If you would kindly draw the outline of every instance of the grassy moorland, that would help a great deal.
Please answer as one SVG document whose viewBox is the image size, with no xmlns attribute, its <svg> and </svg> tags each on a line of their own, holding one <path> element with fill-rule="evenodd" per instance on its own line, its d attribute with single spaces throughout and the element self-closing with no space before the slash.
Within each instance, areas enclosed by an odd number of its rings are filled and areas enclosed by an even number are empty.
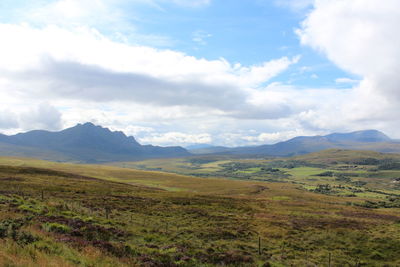
<svg viewBox="0 0 400 267">
<path fill-rule="evenodd" d="M 136 162 L 115 163 L 114 165 L 129 168 L 137 168 L 145 170 L 155 170 L 198 177 L 221 177 L 234 180 L 258 181 L 296 184 L 306 190 L 331 195 L 354 197 L 363 197 L 372 198 L 378 201 L 384 200 L 391 196 L 395 197 L 400 195 L 400 154 L 387 154 L 365 151 L 330 150 L 319 152 L 302 156 L 287 158 L 263 159 L 237 159 L 224 156 L 200 156 L 188 158 L 174 159 L 151 160 Z"/>
<path fill-rule="evenodd" d="M 139 170 L 109 166 L 64 164 L 17 158 L 0 158 L 0 265 L 5 266 L 328 266 L 330 260 L 331 266 L 400 266 L 400 212 L 397 182 L 396 157 L 380 154 L 367 154 L 357 155 L 353 152 L 341 152 L 329 151 L 297 158 L 273 160 L 255 160 L 203 159 L 194 163 L 192 159 L 178 159 L 181 170 L 193 170 L 195 165 L 206 174 L 204 178 L 161 172 Z M 127 167 L 148 162 L 122 164 Z"/>
</svg>

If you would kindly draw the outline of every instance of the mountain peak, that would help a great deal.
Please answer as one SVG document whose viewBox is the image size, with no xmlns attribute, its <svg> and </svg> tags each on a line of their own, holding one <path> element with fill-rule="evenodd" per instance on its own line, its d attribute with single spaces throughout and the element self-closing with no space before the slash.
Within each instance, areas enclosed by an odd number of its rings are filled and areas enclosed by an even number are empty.
<svg viewBox="0 0 400 267">
<path fill-rule="evenodd" d="M 112 131 L 108 128 L 96 125 L 90 122 L 82 124 L 77 124 L 76 126 L 62 130 L 64 131 L 59 132 L 68 139 L 71 144 L 75 146 L 92 147 L 92 148 L 103 147 L 103 148 L 107 147 L 107 150 L 113 151 L 117 149 L 121 151 L 125 151 L 126 149 L 139 148 L 140 144 L 132 137 L 127 137 L 123 132 L 119 131 Z"/>
<path fill-rule="evenodd" d="M 110 129 L 96 125 L 90 122 L 78 124 L 73 127 L 57 132 L 40 131 L 40 130 L 22 133 L 12 136 L 4 136 L 4 139 L 0 134 L 0 141 L 15 145 L 14 149 L 18 150 L 21 145 L 29 149 L 23 151 L 29 156 L 41 157 L 41 151 L 49 151 L 52 153 L 64 156 L 61 158 L 68 158 L 88 162 L 99 162 L 129 160 L 151 158 L 174 157 L 191 155 L 188 151 L 180 147 L 167 147 L 143 146 L 137 142 L 133 136 L 127 136 L 121 131 L 111 131 Z M 0 148 L 0 153 L 8 155 L 10 151 L 2 152 Z"/>
<path fill-rule="evenodd" d="M 96 127 L 96 125 L 91 122 L 87 122 L 82 124 L 77 124 L 85 127 Z"/>
<path fill-rule="evenodd" d="M 100 128 L 107 129 L 100 126 L 98 126 L 91 122 L 87 122 L 85 123 L 79 123 L 72 127 L 70 128 L 84 128 L 88 129 L 93 128 Z"/>
<path fill-rule="evenodd" d="M 391 141 L 391 138 L 386 135 L 378 130 L 371 129 L 369 130 L 365 130 L 357 131 L 349 133 L 334 133 L 326 136 L 330 141 L 339 142 L 343 141 L 364 142 L 386 142 Z"/>
<path fill-rule="evenodd" d="M 84 123 L 80 123 L 70 128 L 65 129 L 61 132 L 74 132 L 76 131 L 82 134 L 82 133 L 91 134 L 101 134 L 118 136 L 122 138 L 127 138 L 127 136 L 121 131 L 113 131 L 108 128 L 97 125 L 91 122 L 88 122 Z M 133 139 L 131 138 L 135 138 L 131 136 L 128 138 Z"/>
</svg>

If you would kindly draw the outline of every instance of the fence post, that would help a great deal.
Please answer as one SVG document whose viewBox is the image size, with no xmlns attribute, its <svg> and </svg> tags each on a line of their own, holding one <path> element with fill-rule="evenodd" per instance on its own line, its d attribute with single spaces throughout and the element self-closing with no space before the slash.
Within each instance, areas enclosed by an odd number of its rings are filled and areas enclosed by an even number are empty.
<svg viewBox="0 0 400 267">
<path fill-rule="evenodd" d="M 110 210 L 107 206 L 105 209 L 106 220 L 107 219 L 109 219 L 109 214 Z"/>
<path fill-rule="evenodd" d="M 331 254 L 329 251 L 328 263 L 328 267 L 331 267 Z"/>
</svg>

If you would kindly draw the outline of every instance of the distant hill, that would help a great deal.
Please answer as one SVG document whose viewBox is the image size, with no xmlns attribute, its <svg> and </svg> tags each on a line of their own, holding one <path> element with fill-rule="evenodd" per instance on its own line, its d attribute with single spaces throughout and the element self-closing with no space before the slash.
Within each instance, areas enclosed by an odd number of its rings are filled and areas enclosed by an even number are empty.
<svg viewBox="0 0 400 267">
<path fill-rule="evenodd" d="M 221 146 L 215 146 L 207 144 L 197 144 L 195 145 L 187 146 L 186 148 L 190 153 L 195 154 L 202 154 L 221 153 L 226 152 L 230 150 L 232 148 Z"/>
<path fill-rule="evenodd" d="M 366 130 L 362 131 L 358 131 L 349 133 L 335 133 L 324 136 L 330 141 L 333 142 L 344 142 L 348 141 L 353 142 L 365 142 L 369 143 L 380 142 L 390 142 L 393 140 L 392 139 L 388 137 L 388 136 L 381 132 L 376 130 Z"/>
<path fill-rule="evenodd" d="M 185 149 L 190 150 L 202 149 L 206 148 L 213 147 L 213 145 L 207 144 L 198 143 L 196 144 L 192 144 L 185 147 Z"/>
<path fill-rule="evenodd" d="M 369 161 L 371 165 L 376 164 L 376 160 L 382 160 L 389 159 L 399 161 L 400 159 L 400 154 L 391 153 L 391 154 L 372 151 L 356 150 L 332 149 L 325 150 L 302 155 L 291 158 L 292 159 L 303 161 L 306 161 L 318 164 L 353 164 L 357 165 L 362 163 L 365 164 Z"/>
<path fill-rule="evenodd" d="M 127 136 L 122 132 L 114 132 L 100 126 L 96 126 L 91 123 L 85 123 L 57 132 L 53 132 L 38 130 L 17 134 L 12 136 L 0 135 L 0 155 L 11 156 L 16 156 L 33 157 L 50 160 L 61 161 L 72 161 L 92 163 L 146 159 L 151 158 L 180 157 L 191 155 L 188 151 L 181 147 L 161 147 L 149 145 L 141 145 L 131 136 Z"/>
<path fill-rule="evenodd" d="M 277 156 L 289 156 L 300 155 L 327 149 L 339 149 L 362 150 L 367 150 L 390 153 L 396 152 L 400 153 L 400 142 L 393 140 L 380 131 L 374 130 L 367 130 L 348 133 L 335 133 L 324 136 L 301 136 L 293 138 L 289 140 L 270 145 L 265 145 L 250 147 L 241 147 L 226 149 L 224 151 L 210 152 L 213 153 L 225 154 L 244 155 Z"/>
</svg>

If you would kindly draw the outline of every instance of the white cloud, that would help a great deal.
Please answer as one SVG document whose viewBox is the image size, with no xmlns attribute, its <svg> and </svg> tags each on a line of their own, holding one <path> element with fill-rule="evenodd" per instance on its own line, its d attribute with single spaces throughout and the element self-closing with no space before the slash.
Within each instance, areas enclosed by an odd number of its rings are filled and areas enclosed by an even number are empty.
<svg viewBox="0 0 400 267">
<path fill-rule="evenodd" d="M 157 144 L 164 145 L 179 144 L 184 146 L 191 144 L 208 144 L 212 142 L 212 138 L 209 134 L 205 133 L 201 134 L 190 134 L 179 132 L 166 132 L 168 133 L 163 133 L 151 134 L 139 139 L 140 142 L 144 144 Z"/>
<path fill-rule="evenodd" d="M 343 78 L 339 78 L 335 79 L 335 82 L 339 84 L 354 84 L 359 82 L 359 80 L 352 79 L 344 77 Z"/>
<path fill-rule="evenodd" d="M 291 59 L 284 57 L 276 60 L 272 60 L 268 62 L 264 62 L 263 64 L 247 67 L 241 67 L 239 64 L 238 71 L 240 74 L 240 82 L 245 86 L 258 86 L 263 83 L 268 81 L 275 76 L 287 69 L 290 65 L 295 64 L 300 60 L 300 56 L 296 56 Z"/>
<path fill-rule="evenodd" d="M 166 1 L 170 1 L 174 3 L 182 6 L 195 7 L 200 7 L 209 5 L 211 2 L 211 0 L 163 0 Z"/>
<path fill-rule="evenodd" d="M 379 1 L 375 0 L 356 0 L 352 1 L 340 0 L 336 1 L 316 0 L 314 8 L 302 25 L 302 29 L 298 31 L 302 43 L 310 46 L 322 52 L 335 64 L 345 70 L 358 75 L 369 81 L 375 93 L 379 93 L 400 99 L 400 93 L 398 89 L 400 84 L 400 62 L 396 59 L 400 58 L 400 37 L 392 33 L 397 32 L 397 25 L 400 25 L 400 2 L 396 0 Z"/>
<path fill-rule="evenodd" d="M 117 29 L 127 31 L 131 31 L 136 28 L 129 21 L 141 19 L 140 13 L 135 13 L 135 7 L 142 5 L 147 5 L 155 8 L 161 11 L 165 11 L 162 5 L 170 3 L 180 6 L 194 8 L 208 6 L 212 0 L 133 0 L 129 1 L 119 0 L 58 0 L 43 4 L 39 3 L 33 4 L 31 8 L 26 9 L 25 12 L 19 12 L 19 16 L 23 16 L 24 19 L 31 22 L 38 23 L 61 25 L 65 27 L 74 27 L 78 25 L 95 26 L 110 29 Z"/>
<path fill-rule="evenodd" d="M 124 130 L 127 135 L 137 136 L 138 135 L 144 133 L 144 134 L 148 134 L 156 131 L 155 130 L 155 129 L 151 127 L 140 126 L 136 126 L 130 125 L 126 127 L 125 126 Z"/>
<path fill-rule="evenodd" d="M 294 129 L 296 130 L 283 131 L 268 133 L 261 133 L 257 135 L 253 136 L 245 136 L 241 138 L 245 140 L 251 144 L 257 145 L 258 144 L 274 144 L 281 141 L 286 140 L 299 136 L 310 135 L 315 134 L 315 132 L 311 132 L 311 131 L 307 132 L 303 130 L 299 129 Z"/>
<path fill-rule="evenodd" d="M 340 0 L 335 1 L 323 0 L 316 0 L 313 8 L 297 32 L 301 40 L 302 44 L 310 46 L 327 56 L 331 61 L 344 70 L 361 77 L 361 81 L 356 81 L 345 78 L 336 79 L 336 83 L 347 83 L 354 86 L 346 98 L 341 101 L 337 100 L 337 105 L 332 112 L 323 107 L 310 114 L 307 118 L 308 123 L 320 128 L 341 129 L 370 128 L 376 127 L 392 134 L 399 123 L 400 111 L 397 107 L 400 102 L 400 62 L 397 58 L 400 58 L 400 37 L 392 33 L 397 32 L 397 25 L 400 25 L 400 2 L 395 0 L 382 1 L 372 0 L 356 0 L 352 1 Z"/>
<path fill-rule="evenodd" d="M 0 128 L 3 133 L 12 134 L 16 133 L 20 131 L 31 130 L 35 129 L 50 130 L 57 130 L 61 129 L 62 125 L 62 115 L 57 108 L 52 105 L 48 103 L 42 103 L 34 101 L 29 105 L 19 105 L 13 106 L 13 103 L 9 103 L 8 107 L 9 106 L 13 108 L 13 110 L 7 109 L 0 111 Z"/>
<path fill-rule="evenodd" d="M 36 9 L 31 16 L 37 20 L 45 19 L 47 24 L 50 21 L 56 22 L 58 24 L 63 22 L 61 20 L 68 19 L 79 19 L 97 16 L 101 13 L 105 13 L 107 9 L 106 5 L 103 1 L 95 0 L 61 0 L 52 2 L 39 9 Z"/>
<path fill-rule="evenodd" d="M 149 33 L 144 33 L 137 29 L 136 24 L 143 19 L 143 15 L 137 11 L 140 5 L 146 5 L 164 11 L 158 2 L 171 2 L 171 0 L 135 0 L 131 1 L 115 0 L 58 0 L 47 2 L 35 2 L 11 14 L 15 23 L 34 25 L 44 27 L 50 25 L 54 25 L 71 30 L 79 27 L 83 27 L 100 29 L 108 34 L 112 39 L 127 43 L 133 43 L 158 47 L 170 47 L 174 45 L 176 41 L 169 36 Z"/>
<path fill-rule="evenodd" d="M 48 103 L 43 103 L 35 107 L 31 108 L 27 112 L 23 112 L 20 116 L 20 128 L 27 130 L 33 129 L 48 130 L 60 130 L 62 123 L 62 114 L 53 106 Z"/>
<path fill-rule="evenodd" d="M 33 4 L 31 8 L 27 8 L 19 12 L 19 17 L 25 21 L 30 23 L 46 25 L 57 25 L 69 28 L 85 25 L 93 27 L 94 26 L 110 29 L 123 29 L 132 28 L 133 25 L 125 21 L 125 14 L 121 6 L 122 1 L 118 0 L 59 0 L 43 4 Z M 131 14 L 131 20 L 135 16 Z"/>
<path fill-rule="evenodd" d="M 27 26 L 0 24 L 0 34 L 9 37 L 0 44 L 0 57 L 4 60 L 0 61 L 1 77 L 11 83 L 14 91 L 27 97 L 33 97 L 39 94 L 47 97 L 49 101 L 59 98 L 94 102 L 131 102 L 165 106 L 196 106 L 219 110 L 230 116 L 263 118 L 287 116 L 289 111 L 286 107 L 280 107 L 280 103 L 275 103 L 275 109 L 260 107 L 246 101 L 252 94 L 251 88 L 256 88 L 297 62 L 298 58 L 291 59 L 283 58 L 266 62 L 259 66 L 243 67 L 231 64 L 223 59 L 210 61 L 196 58 L 171 50 L 160 50 L 143 46 L 135 46 L 112 41 L 94 30 L 80 28 L 74 32 L 54 26 L 38 29 Z M 28 47 L 23 44 L 30 43 Z"/>
<path fill-rule="evenodd" d="M 193 32 L 192 36 L 192 40 L 196 43 L 200 45 L 207 45 L 207 43 L 206 39 L 211 38 L 212 36 L 212 35 L 204 31 L 200 30 Z"/>
<path fill-rule="evenodd" d="M 3 129 L 7 129 L 18 128 L 18 122 L 17 115 L 13 112 L 9 110 L 0 110 L 0 129 L 5 130 Z"/>
</svg>

